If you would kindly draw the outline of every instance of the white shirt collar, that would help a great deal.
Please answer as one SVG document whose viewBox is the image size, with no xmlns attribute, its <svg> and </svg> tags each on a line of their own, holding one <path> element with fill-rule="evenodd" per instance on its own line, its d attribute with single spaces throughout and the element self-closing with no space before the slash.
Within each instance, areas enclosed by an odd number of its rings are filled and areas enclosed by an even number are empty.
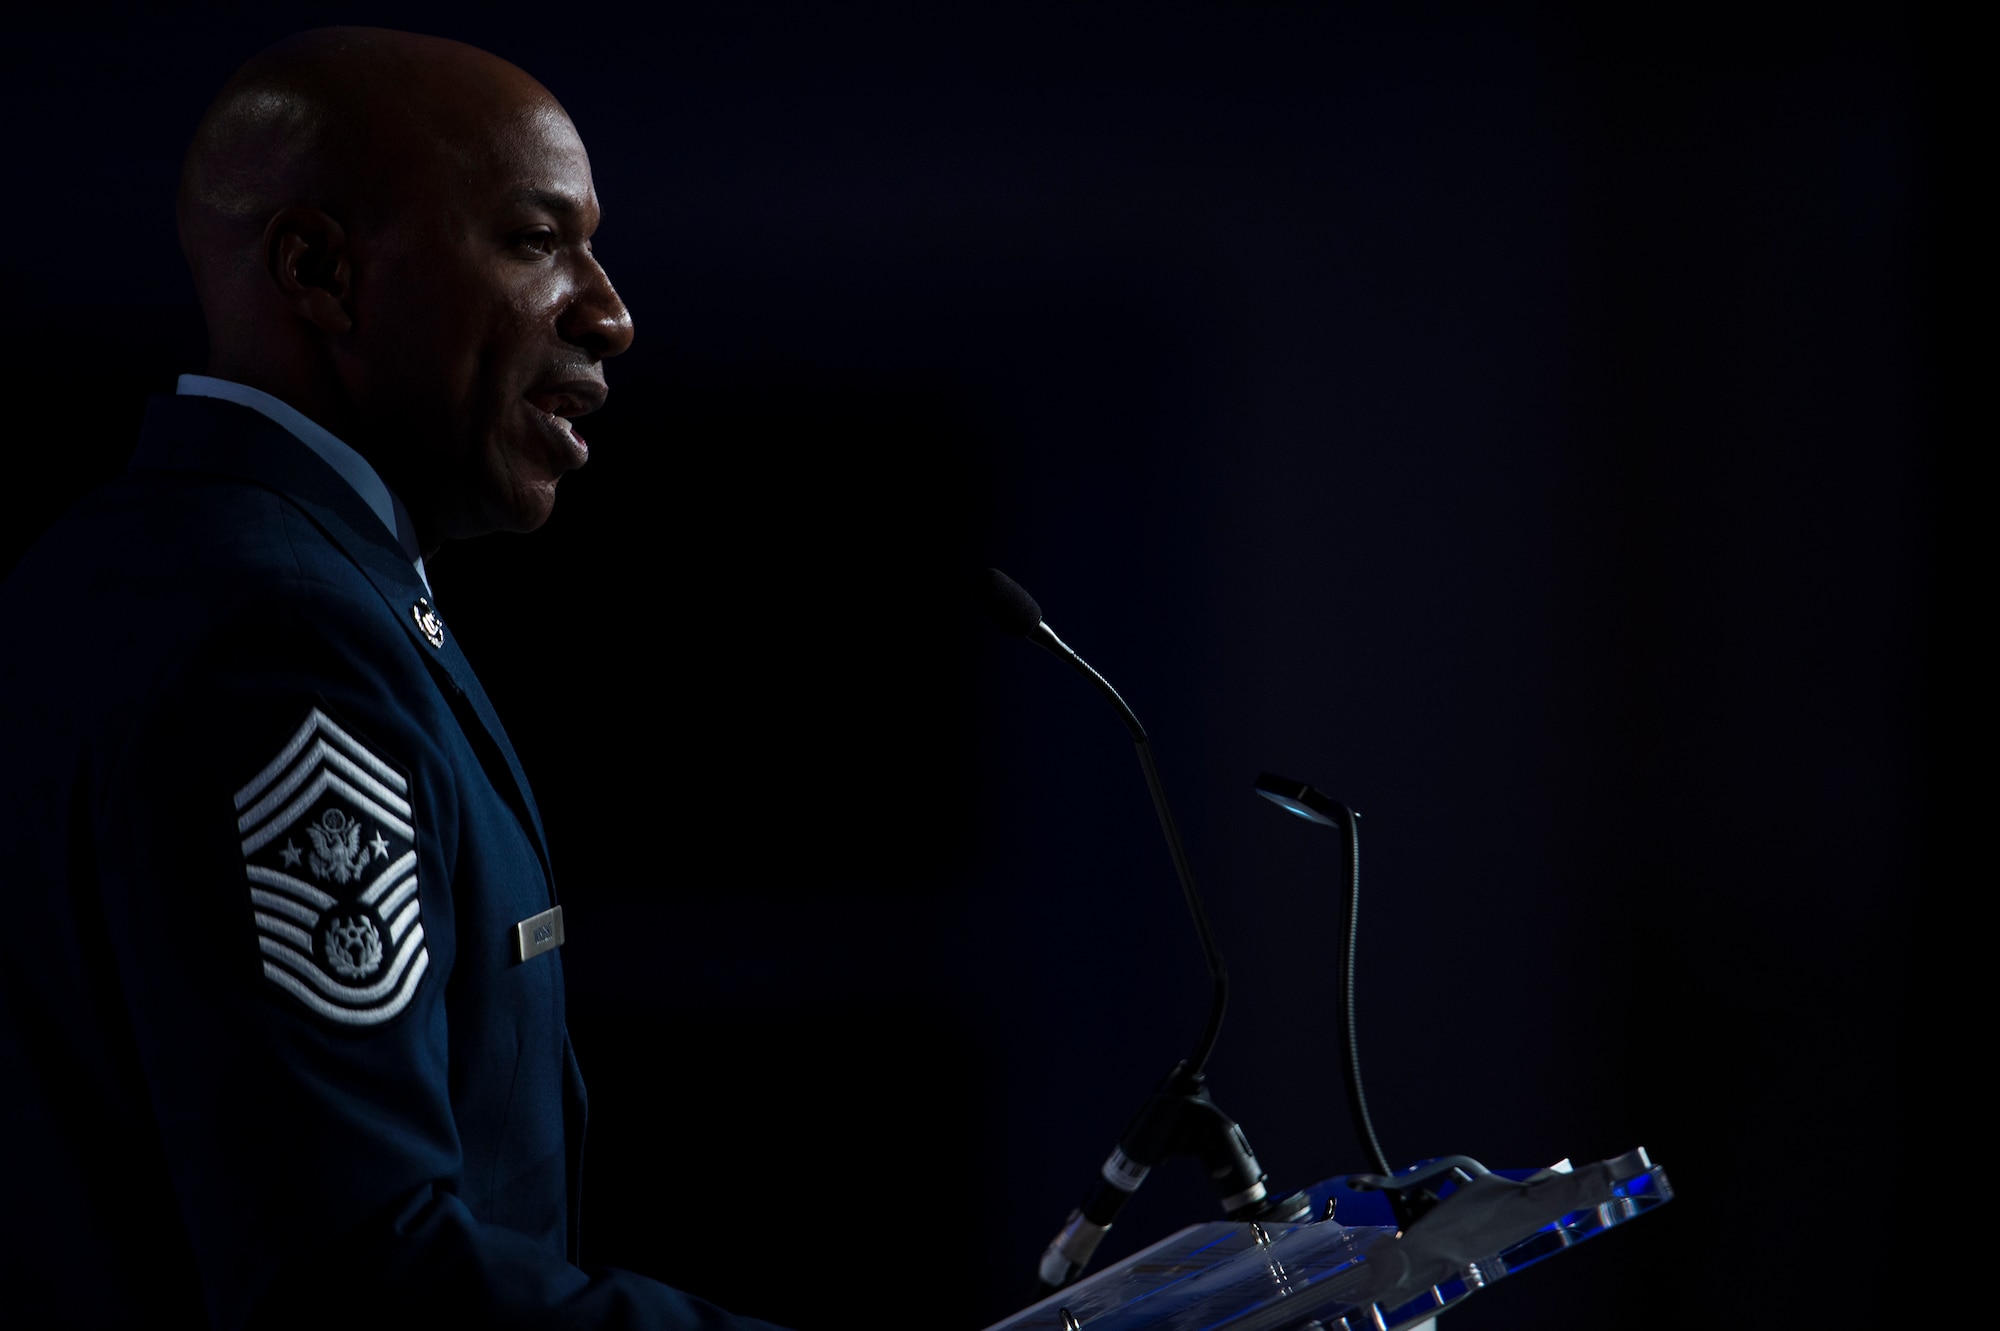
<svg viewBox="0 0 2000 1331">
<path fill-rule="evenodd" d="M 253 409 L 287 430 L 315 453 L 347 483 L 379 519 L 394 538 L 398 533 L 395 498 L 372 466 L 350 446 L 288 404 L 261 390 L 231 381 L 203 375 L 185 374 L 178 377 L 177 394 L 222 399 Z M 418 554 L 413 566 L 428 591 L 429 584 L 422 556 Z"/>
</svg>

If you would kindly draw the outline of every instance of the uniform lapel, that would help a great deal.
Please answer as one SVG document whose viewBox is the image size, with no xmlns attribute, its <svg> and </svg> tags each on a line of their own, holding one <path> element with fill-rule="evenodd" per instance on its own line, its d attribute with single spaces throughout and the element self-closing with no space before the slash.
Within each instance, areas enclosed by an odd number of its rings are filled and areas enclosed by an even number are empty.
<svg viewBox="0 0 2000 1331">
<path fill-rule="evenodd" d="M 553 894 L 553 880 L 543 825 L 524 770 L 496 712 L 470 664 L 402 551 L 364 540 L 318 513 L 312 500 L 298 499 L 299 504 L 367 576 L 426 662 L 471 738 L 490 770 L 493 779 L 529 832 Z M 433 642 L 423 625 L 426 608 L 442 628 L 441 643 Z"/>
<path fill-rule="evenodd" d="M 404 551 L 353 489 L 319 457 L 280 426 L 250 408 L 211 398 L 183 396 L 151 398 L 134 469 L 204 472 L 248 481 L 276 491 L 294 503 L 365 575 L 427 663 L 490 773 L 530 835 L 554 899 L 553 880 L 543 826 L 522 766 L 487 695 L 448 627 L 440 645 L 432 641 L 420 619 L 430 595 Z"/>
<path fill-rule="evenodd" d="M 523 768 L 490 701 L 453 635 L 447 631 L 442 646 L 434 649 L 426 636 L 417 625 L 416 617 L 406 612 L 406 629 L 416 637 L 435 668 L 458 691 L 492 743 L 512 782 L 519 799 L 518 811 L 533 834 L 537 848 L 547 869 L 547 855 L 543 825 Z"/>
</svg>

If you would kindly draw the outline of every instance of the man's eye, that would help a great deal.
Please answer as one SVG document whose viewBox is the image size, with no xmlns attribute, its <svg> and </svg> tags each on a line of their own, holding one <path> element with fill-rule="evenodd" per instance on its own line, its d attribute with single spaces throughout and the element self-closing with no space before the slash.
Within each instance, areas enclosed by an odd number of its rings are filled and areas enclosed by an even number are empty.
<svg viewBox="0 0 2000 1331">
<path fill-rule="evenodd" d="M 519 234 L 515 239 L 516 245 L 540 254 L 553 254 L 557 247 L 558 239 L 554 231 L 548 228 L 537 228 Z"/>
</svg>

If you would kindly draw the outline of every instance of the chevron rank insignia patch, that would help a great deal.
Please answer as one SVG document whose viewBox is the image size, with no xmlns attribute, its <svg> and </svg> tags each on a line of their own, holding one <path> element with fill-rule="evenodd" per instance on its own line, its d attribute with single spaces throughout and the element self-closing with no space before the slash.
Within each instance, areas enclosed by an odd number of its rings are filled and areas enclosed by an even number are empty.
<svg viewBox="0 0 2000 1331">
<path fill-rule="evenodd" d="M 264 977 L 321 1017 L 352 1029 L 379 1025 L 393 1019 L 409 1004 L 428 965 L 420 909 L 409 785 L 401 773 L 316 707 L 273 760 L 234 796 L 251 906 Z"/>
</svg>

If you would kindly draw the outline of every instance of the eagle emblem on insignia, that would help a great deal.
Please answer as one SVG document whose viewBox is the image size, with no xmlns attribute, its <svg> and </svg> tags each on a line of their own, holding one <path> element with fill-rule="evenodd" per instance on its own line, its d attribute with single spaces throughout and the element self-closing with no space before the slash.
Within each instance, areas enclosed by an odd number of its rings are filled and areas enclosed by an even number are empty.
<svg viewBox="0 0 2000 1331">
<path fill-rule="evenodd" d="M 310 870 L 318 878 L 345 884 L 356 876 L 371 855 L 361 845 L 362 824 L 337 807 L 326 809 L 318 823 L 308 824 L 305 829 L 313 849 L 307 860 Z"/>
<path fill-rule="evenodd" d="M 314 708 L 268 764 L 233 797 L 262 974 L 275 988 L 323 1019 L 349 1029 L 381 1025 L 407 1009 L 429 967 L 417 877 L 416 835 L 409 780 L 395 765 L 320 709 Z"/>
</svg>

